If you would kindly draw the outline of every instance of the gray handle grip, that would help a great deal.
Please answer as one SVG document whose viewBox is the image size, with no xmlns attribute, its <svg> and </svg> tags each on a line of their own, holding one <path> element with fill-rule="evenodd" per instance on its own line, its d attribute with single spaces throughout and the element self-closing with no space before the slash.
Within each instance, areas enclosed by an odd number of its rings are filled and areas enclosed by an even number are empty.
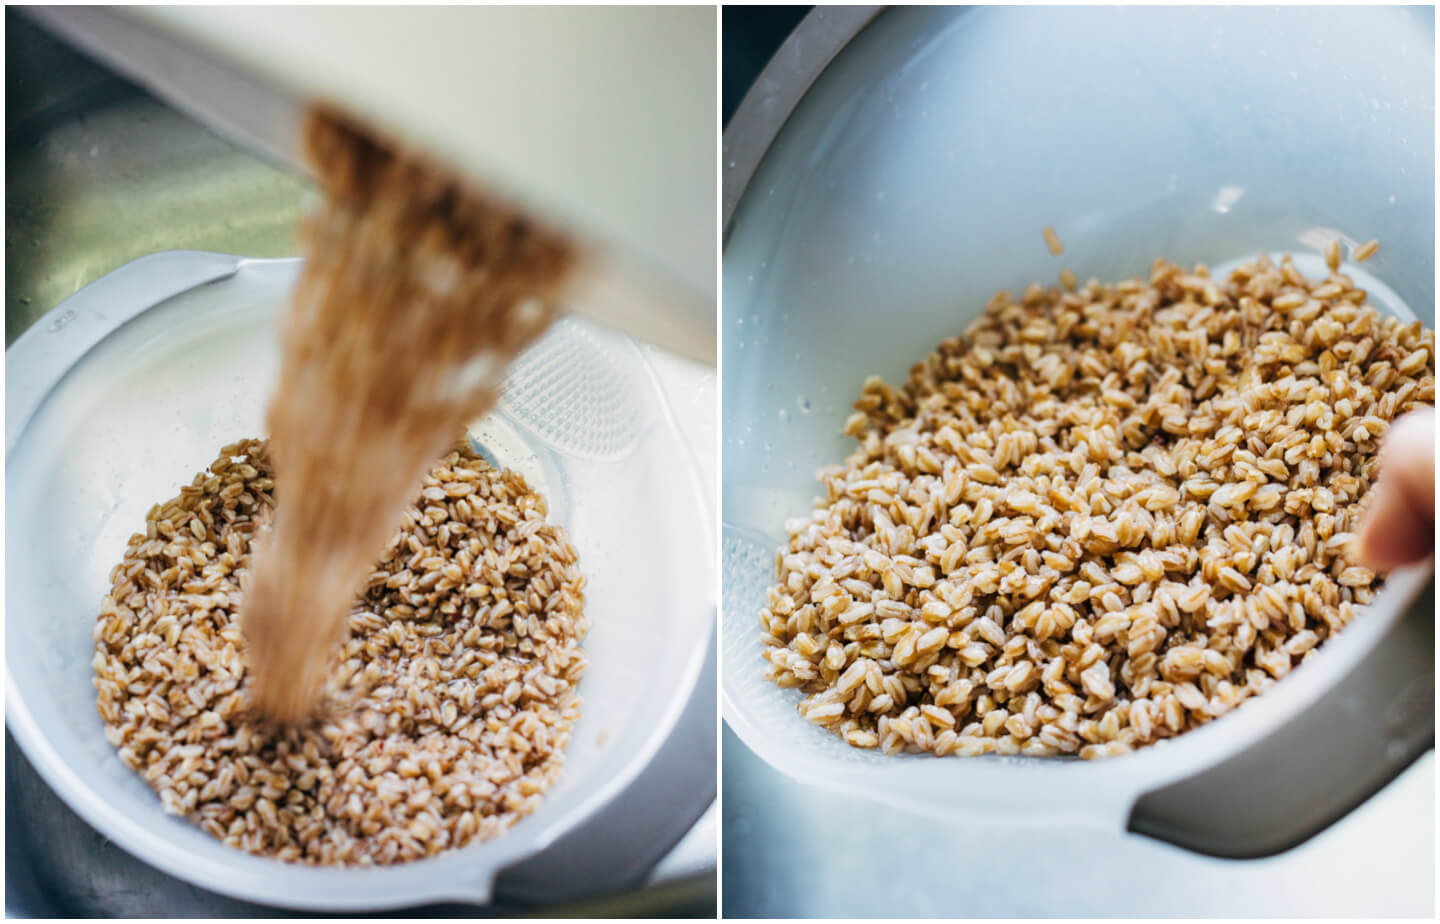
<svg viewBox="0 0 1440 924">
<path fill-rule="evenodd" d="M 1280 853 L 1314 836 L 1370 797 L 1434 745 L 1434 577 L 1366 659 L 1302 714 L 1260 743 L 1196 775 L 1148 792 L 1135 802 L 1127 829 L 1202 853 L 1225 858 L 1256 858 Z"/>
</svg>

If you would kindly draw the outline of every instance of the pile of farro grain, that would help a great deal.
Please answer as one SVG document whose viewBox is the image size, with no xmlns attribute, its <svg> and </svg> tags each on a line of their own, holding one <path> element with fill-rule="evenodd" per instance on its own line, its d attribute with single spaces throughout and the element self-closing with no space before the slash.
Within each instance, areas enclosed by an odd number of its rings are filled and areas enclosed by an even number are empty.
<svg viewBox="0 0 1440 924">
<path fill-rule="evenodd" d="M 304 863 L 364 865 L 404 862 L 495 836 L 535 808 L 562 768 L 565 748 L 580 706 L 575 687 L 587 663 L 579 644 L 588 628 L 576 555 L 560 527 L 546 522 L 546 502 L 515 472 L 495 470 L 463 447 L 436 463 L 348 618 L 348 637 L 331 669 L 324 712 L 311 724 L 278 728 L 256 718 L 250 704 L 251 684 L 238 614 L 248 585 L 251 543 L 269 527 L 274 485 L 267 444 L 249 439 L 223 448 L 218 459 L 177 497 L 153 508 L 116 569 L 95 630 L 95 685 L 108 739 L 158 793 L 167 812 L 186 815 L 231 847 Z"/>
<path fill-rule="evenodd" d="M 1062 287 L 997 294 L 967 334 L 943 342 L 898 389 L 871 377 L 845 430 L 860 442 L 844 465 L 821 470 L 825 493 L 810 516 L 788 523 L 789 543 L 776 557 L 778 579 L 761 614 L 770 676 L 780 686 L 804 691 L 800 713 L 855 746 L 898 752 L 1106 756 L 1174 736 L 1224 713 L 1285 676 L 1374 597 L 1380 578 L 1351 560 L 1349 546 L 1371 488 L 1380 438 L 1397 415 L 1434 401 L 1434 333 L 1378 313 L 1327 252 L 1331 275 L 1307 281 L 1287 257 L 1277 266 L 1263 256 L 1220 280 L 1157 260 L 1148 279 L 1079 286 L 1067 270 Z"/>
</svg>

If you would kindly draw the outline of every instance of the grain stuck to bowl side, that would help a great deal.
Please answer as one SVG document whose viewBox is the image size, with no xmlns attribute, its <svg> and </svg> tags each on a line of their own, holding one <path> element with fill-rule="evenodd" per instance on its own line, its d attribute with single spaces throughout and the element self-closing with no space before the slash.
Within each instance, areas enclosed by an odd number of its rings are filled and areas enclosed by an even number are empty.
<svg viewBox="0 0 1440 924">
<path fill-rule="evenodd" d="M 559 526 L 546 522 L 546 502 L 515 472 L 495 470 L 463 446 L 436 462 L 348 617 L 347 635 L 328 683 L 325 714 L 309 725 L 277 728 L 255 719 L 248 703 L 251 683 L 239 617 L 249 575 L 251 543 L 269 527 L 274 485 L 267 443 L 250 439 L 224 448 L 214 463 L 175 498 L 153 507 L 116 569 L 95 630 L 94 682 L 107 739 L 158 793 L 167 812 L 186 815 L 226 845 L 304 863 L 366 865 L 403 862 L 495 836 L 535 809 L 562 769 L 566 744 L 580 707 L 575 687 L 587 664 L 580 645 L 588 627 L 576 554 Z"/>
<path fill-rule="evenodd" d="M 1394 417 L 1434 400 L 1434 333 L 1378 313 L 1344 274 L 1308 281 L 1287 258 L 1277 266 L 1263 256 L 1220 280 L 1158 260 L 1147 280 L 1027 289 L 1019 300 L 1000 292 L 967 334 L 943 342 L 897 389 L 871 377 L 845 430 L 860 442 L 845 464 L 821 471 L 825 493 L 810 516 L 786 524 L 791 539 L 776 559 L 778 580 L 761 615 L 770 678 L 805 694 L 799 712 L 856 747 L 940 754 L 1112 755 L 1178 734 L 1221 715 L 1285 676 L 1372 599 L 1380 579 L 1350 559 L 1349 545 L 1373 482 L 1379 441 Z"/>
</svg>

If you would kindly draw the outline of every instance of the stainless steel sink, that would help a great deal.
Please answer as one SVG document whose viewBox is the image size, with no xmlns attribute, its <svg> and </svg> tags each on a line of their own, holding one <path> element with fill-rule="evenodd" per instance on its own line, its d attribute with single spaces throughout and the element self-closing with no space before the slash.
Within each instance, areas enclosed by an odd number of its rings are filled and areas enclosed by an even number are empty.
<svg viewBox="0 0 1440 924">
<path fill-rule="evenodd" d="M 199 249 L 262 257 L 295 255 L 295 226 L 313 191 L 304 179 L 283 171 L 211 133 L 123 79 L 58 42 L 13 8 L 6 9 L 7 129 L 6 268 L 6 346 L 47 310 L 99 276 L 144 254 L 171 249 Z"/>
</svg>

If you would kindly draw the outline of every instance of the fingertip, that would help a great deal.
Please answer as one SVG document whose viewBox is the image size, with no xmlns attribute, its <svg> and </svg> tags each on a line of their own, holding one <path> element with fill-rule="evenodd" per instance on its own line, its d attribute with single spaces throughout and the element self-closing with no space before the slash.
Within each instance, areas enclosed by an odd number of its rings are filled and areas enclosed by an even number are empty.
<svg viewBox="0 0 1440 924">
<path fill-rule="evenodd" d="M 1433 520 L 1429 512 L 1419 510 L 1395 484 L 1387 485 L 1382 478 L 1376 488 L 1374 499 L 1366 513 L 1358 536 L 1356 553 L 1360 564 L 1375 571 L 1385 571 L 1422 560 L 1430 555 L 1433 547 Z"/>
<path fill-rule="evenodd" d="M 1433 520 L 1436 470 L 1435 465 L 1435 425 L 1433 408 L 1423 408 L 1408 413 L 1397 419 L 1385 435 L 1380 452 L 1379 486 L 1384 486 L 1387 476 L 1392 479 L 1391 488 L 1399 487 L 1409 500 Z"/>
</svg>

